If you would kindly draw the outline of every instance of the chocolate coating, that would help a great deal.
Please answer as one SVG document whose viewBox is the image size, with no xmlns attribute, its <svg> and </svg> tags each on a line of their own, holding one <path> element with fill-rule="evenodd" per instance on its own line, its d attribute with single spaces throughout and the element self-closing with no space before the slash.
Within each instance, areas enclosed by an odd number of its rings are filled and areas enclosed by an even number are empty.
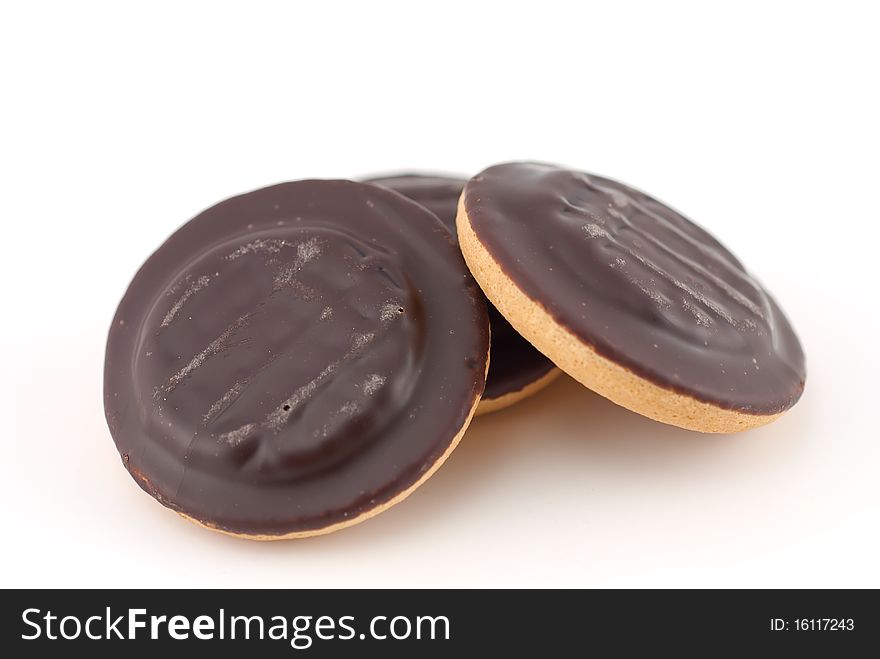
<svg viewBox="0 0 880 659">
<path fill-rule="evenodd" d="M 505 318 L 487 301 L 492 332 L 491 345 L 491 359 L 483 398 L 490 400 L 521 390 L 550 372 L 554 367 L 553 363 L 537 350 L 513 328 Z M 393 176 L 369 179 L 368 182 L 392 189 L 412 199 L 435 213 L 454 235 L 458 200 L 466 181 L 459 178 L 436 175 L 402 174 Z"/>
<path fill-rule="evenodd" d="M 792 406 L 802 393 L 806 376 L 804 354 L 791 326 L 776 302 L 722 244 L 687 218 L 653 198 L 619 182 L 543 164 L 511 163 L 493 166 L 472 179 L 465 188 L 464 205 L 473 231 L 510 279 L 528 296 L 542 305 L 555 320 L 603 356 L 658 385 L 726 409 L 755 414 L 775 414 Z"/>
<path fill-rule="evenodd" d="M 127 468 L 141 486 L 166 505 L 218 529 L 248 535 L 279 535 L 316 530 L 355 519 L 409 489 L 444 455 L 465 423 L 483 389 L 488 348 L 488 318 L 481 294 L 447 232 L 423 207 L 380 187 L 346 181 L 313 181 L 284 183 L 232 198 L 201 213 L 171 236 L 139 270 L 119 306 L 108 339 L 105 367 L 105 412 L 113 438 Z"/>
</svg>

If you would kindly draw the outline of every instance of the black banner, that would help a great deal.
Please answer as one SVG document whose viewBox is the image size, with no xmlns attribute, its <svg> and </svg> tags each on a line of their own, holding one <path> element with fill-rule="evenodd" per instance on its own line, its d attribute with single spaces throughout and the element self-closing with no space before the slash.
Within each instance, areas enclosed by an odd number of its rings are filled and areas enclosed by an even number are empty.
<svg viewBox="0 0 880 659">
<path fill-rule="evenodd" d="M 2 592 L 2 646 L 5 656 L 86 651 L 90 657 L 117 656 L 130 650 L 162 652 L 164 656 L 192 655 L 193 651 L 215 651 L 224 645 L 252 656 L 343 656 L 381 653 L 385 656 L 448 656 L 457 652 L 483 649 L 520 656 L 537 653 L 558 657 L 610 648 L 619 653 L 650 650 L 712 656 L 737 649 L 744 652 L 810 650 L 834 655 L 877 647 L 879 609 L 876 591 L 459 591 L 173 590 L 8 590 Z"/>
</svg>

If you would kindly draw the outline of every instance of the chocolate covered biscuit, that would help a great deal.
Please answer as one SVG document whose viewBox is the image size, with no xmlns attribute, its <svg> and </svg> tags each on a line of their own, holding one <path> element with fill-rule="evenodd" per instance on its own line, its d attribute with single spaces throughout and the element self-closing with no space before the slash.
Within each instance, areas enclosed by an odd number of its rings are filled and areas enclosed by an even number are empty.
<svg viewBox="0 0 880 659">
<path fill-rule="evenodd" d="M 544 164 L 510 163 L 490 167 L 469 181 L 461 197 L 457 220 L 458 236 L 465 259 L 489 299 L 522 335 L 581 383 L 613 401 L 650 418 L 686 428 L 710 432 L 732 432 L 769 423 L 795 404 L 803 390 L 806 375 L 804 353 L 788 319 L 768 292 L 745 269 L 738 259 L 710 234 L 667 205 L 627 185 L 601 177 Z"/>
<path fill-rule="evenodd" d="M 381 187 L 352 182 L 311 180 L 281 184 L 234 197 L 204 211 L 173 234 L 140 268 L 119 306 L 108 339 L 105 368 L 105 412 L 111 432 L 125 466 L 141 487 L 168 507 L 212 529 L 258 539 L 274 539 L 326 533 L 359 522 L 402 500 L 440 466 L 461 438 L 483 391 L 488 357 L 488 320 L 484 300 L 445 228 L 423 207 Z"/>
</svg>

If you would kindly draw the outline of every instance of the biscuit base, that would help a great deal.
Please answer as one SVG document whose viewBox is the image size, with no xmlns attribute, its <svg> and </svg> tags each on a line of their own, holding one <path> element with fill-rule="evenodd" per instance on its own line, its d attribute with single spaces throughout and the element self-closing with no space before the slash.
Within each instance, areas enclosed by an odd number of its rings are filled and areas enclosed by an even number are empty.
<svg viewBox="0 0 880 659">
<path fill-rule="evenodd" d="M 479 403 L 476 412 L 476 417 L 504 409 L 535 394 L 547 386 L 563 373 L 558 368 L 554 368 L 537 379 L 529 383 L 519 390 L 510 392 L 494 398 L 482 398 Z"/>
<path fill-rule="evenodd" d="M 459 200 L 457 219 L 458 240 L 468 267 L 488 298 L 517 331 L 560 368 L 589 389 L 623 407 L 657 421 L 690 430 L 709 433 L 734 433 L 764 425 L 777 419 L 783 413 L 767 414 L 754 414 L 723 408 L 661 386 L 637 375 L 623 366 L 597 353 L 595 349 L 556 321 L 542 305 L 525 294 L 505 272 L 475 234 L 464 206 L 464 191 Z"/>
</svg>

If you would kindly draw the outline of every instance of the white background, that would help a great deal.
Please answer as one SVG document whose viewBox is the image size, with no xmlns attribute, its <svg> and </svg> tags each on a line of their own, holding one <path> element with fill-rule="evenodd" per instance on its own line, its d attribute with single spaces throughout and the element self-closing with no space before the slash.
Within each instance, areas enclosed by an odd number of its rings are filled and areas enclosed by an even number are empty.
<svg viewBox="0 0 880 659">
<path fill-rule="evenodd" d="M 878 16 L 870 3 L 736 3 L 724 12 L 709 4 L 540 2 L 522 3 L 206 3 L 30 2 L 0 9 L 0 209 L 3 316 L 0 323 L 2 432 L 0 583 L 5 586 L 880 586 L 877 405 L 878 343 L 877 241 L 880 140 Z M 307 177 L 351 177 L 404 168 L 470 173 L 508 159 L 541 159 L 625 180 L 672 203 L 724 240 L 781 301 L 801 336 L 808 357 L 809 379 L 803 400 L 776 424 L 738 436 L 709 437 L 655 424 L 606 402 L 566 379 L 513 410 L 477 420 L 449 462 L 406 502 L 368 522 L 328 537 L 284 543 L 255 543 L 223 537 L 183 521 L 146 496 L 125 472 L 106 427 L 102 407 L 103 348 L 114 309 L 140 263 L 184 220 L 226 196 L 283 180 Z"/>
</svg>

